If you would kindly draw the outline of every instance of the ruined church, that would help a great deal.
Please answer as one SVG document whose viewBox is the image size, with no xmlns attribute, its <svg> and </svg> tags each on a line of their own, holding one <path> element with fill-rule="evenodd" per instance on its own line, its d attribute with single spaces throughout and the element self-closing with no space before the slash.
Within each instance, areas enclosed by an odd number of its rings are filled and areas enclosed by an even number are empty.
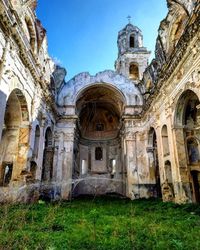
<svg viewBox="0 0 200 250">
<path fill-rule="evenodd" d="M 0 0 L 0 202 L 33 202 L 45 197 L 51 200 L 65 200 L 82 195 L 95 195 L 116 194 L 134 199 L 156 197 L 179 203 L 192 202 L 200 202 L 200 5 L 199 0 L 167 0 L 168 10 L 167 16 L 161 21 L 155 43 L 155 55 L 153 61 L 149 61 L 150 51 L 143 46 L 143 34 L 139 27 L 129 22 L 116 36 L 118 48 L 115 64 L 115 70 L 106 70 L 95 75 L 80 73 L 67 82 L 65 80 L 66 70 L 54 63 L 48 54 L 46 32 L 35 13 L 36 0 Z"/>
</svg>

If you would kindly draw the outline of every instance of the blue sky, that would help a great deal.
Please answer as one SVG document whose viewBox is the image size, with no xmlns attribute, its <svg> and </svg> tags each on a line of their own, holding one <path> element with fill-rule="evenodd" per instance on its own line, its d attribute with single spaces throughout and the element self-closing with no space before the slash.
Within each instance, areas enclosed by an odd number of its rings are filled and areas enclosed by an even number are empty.
<svg viewBox="0 0 200 250">
<path fill-rule="evenodd" d="M 77 74 L 86 71 L 94 75 L 98 72 L 107 69 L 114 69 L 114 62 L 117 57 L 117 39 L 118 31 L 122 29 L 128 22 L 126 16 L 132 15 L 132 23 L 137 26 L 143 31 L 144 41 L 144 46 L 152 51 L 152 59 L 154 53 L 155 43 L 157 35 L 157 31 L 160 22 L 167 14 L 166 0 L 56 0 L 38 0 L 37 15 L 47 32 L 49 52 L 51 56 L 57 60 L 60 64 L 66 68 L 68 73 L 66 79 L 68 80 Z"/>
</svg>

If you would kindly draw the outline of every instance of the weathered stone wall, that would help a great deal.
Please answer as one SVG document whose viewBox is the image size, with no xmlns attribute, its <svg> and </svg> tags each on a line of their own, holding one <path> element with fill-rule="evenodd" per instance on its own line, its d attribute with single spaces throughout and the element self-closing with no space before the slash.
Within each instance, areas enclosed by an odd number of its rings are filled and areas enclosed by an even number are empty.
<svg viewBox="0 0 200 250">
<path fill-rule="evenodd" d="M 0 158 L 1 178 L 6 178 L 6 164 L 12 164 L 12 176 L 10 182 L 6 187 L 0 187 L 0 201 L 4 201 L 8 200 L 13 201 L 27 200 L 29 196 L 29 191 L 33 189 L 27 186 L 28 181 L 31 177 L 33 184 L 41 180 L 45 134 L 46 128 L 50 127 L 54 130 L 55 118 L 51 103 L 51 95 L 47 90 L 50 80 L 50 76 L 53 69 L 53 63 L 48 55 L 45 35 L 45 31 L 37 19 L 36 19 L 34 7 L 26 4 L 21 5 L 20 0 L 17 5 L 11 5 L 10 1 L 1 1 L 0 6 L 0 84 L 1 102 L 0 123 L 1 153 Z M 33 156 L 36 124 L 40 129 L 39 147 L 37 156 Z M 34 178 L 32 178 L 31 169 L 31 162 L 35 162 L 36 166 L 36 172 Z M 17 123 L 14 121 L 18 119 Z"/>
<path fill-rule="evenodd" d="M 160 25 L 156 42 L 155 59 L 147 66 L 149 51 L 143 47 L 142 32 L 130 23 L 118 35 L 119 54 L 116 63 L 116 72 L 108 70 L 92 76 L 88 73 L 82 73 L 65 83 L 66 70 L 53 64 L 47 52 L 46 32 L 35 14 L 36 1 L 26 2 L 1 0 L 0 5 L 0 193 L 0 202 L 11 201 L 31 202 L 42 196 L 49 199 L 69 199 L 71 195 L 88 194 L 96 195 L 113 192 L 125 195 L 132 199 L 154 197 L 162 197 L 164 201 L 187 202 L 200 202 L 200 105 L 200 54 L 199 5 L 198 1 L 168 0 L 169 13 Z M 130 63 L 136 63 L 139 70 L 138 80 L 130 80 Z M 103 158 L 95 159 L 95 153 L 98 147 L 102 149 Z M 103 131 L 97 131 L 96 123 L 103 124 Z"/>
</svg>

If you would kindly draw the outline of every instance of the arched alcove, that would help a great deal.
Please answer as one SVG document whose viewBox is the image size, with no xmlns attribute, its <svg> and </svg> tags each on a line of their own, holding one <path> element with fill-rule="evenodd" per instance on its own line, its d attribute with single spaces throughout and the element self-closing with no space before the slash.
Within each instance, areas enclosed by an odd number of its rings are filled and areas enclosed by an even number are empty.
<svg viewBox="0 0 200 250">
<path fill-rule="evenodd" d="M 172 174 L 171 163 L 168 159 L 166 162 L 165 160 L 165 177 L 168 184 L 172 184 L 173 182 Z"/>
<path fill-rule="evenodd" d="M 74 178 L 87 176 L 87 181 L 81 182 L 76 188 L 73 194 L 93 194 L 95 189 L 98 195 L 108 192 L 117 192 L 122 193 L 122 182 L 118 181 L 115 185 L 111 185 L 111 179 L 113 182 L 115 177 L 122 179 L 121 148 L 120 133 L 122 126 L 121 120 L 125 104 L 125 99 L 122 93 L 118 89 L 106 84 L 96 84 L 81 91 L 78 96 L 76 102 L 76 112 L 78 119 L 76 130 L 78 135 L 75 140 L 74 148 L 76 152 L 76 157 L 74 157 Z M 118 174 L 114 175 L 111 168 Z M 93 179 L 93 177 L 95 180 L 95 184 Z"/>
<path fill-rule="evenodd" d="M 166 125 L 165 124 L 162 128 L 161 134 L 162 136 L 162 141 L 163 151 L 163 155 L 164 157 L 169 155 L 170 154 L 169 147 L 168 134 L 168 130 Z"/>
<path fill-rule="evenodd" d="M 94 140 L 102 139 L 106 140 L 107 139 L 111 139 L 117 137 L 119 130 L 120 122 L 120 118 L 123 112 L 124 108 L 124 98 L 122 94 L 117 90 L 109 86 L 103 85 L 98 85 L 85 89 L 78 97 L 76 103 L 76 114 L 78 115 L 79 119 L 78 127 L 83 138 Z"/>
<path fill-rule="evenodd" d="M 38 124 L 35 129 L 35 133 L 34 146 L 33 153 L 33 157 L 36 157 L 37 159 L 38 155 L 39 148 L 40 136 L 40 128 Z"/>
<path fill-rule="evenodd" d="M 179 170 L 184 176 L 184 181 L 187 177 L 188 183 L 188 188 L 193 194 L 193 201 L 195 202 L 198 196 L 199 190 L 197 190 L 196 179 L 196 175 L 191 174 L 194 171 L 200 171 L 199 146 L 200 133 L 199 128 L 199 121 L 200 115 L 198 107 L 200 102 L 198 96 L 191 90 L 185 90 L 179 98 L 176 107 L 174 117 L 174 121 L 176 128 L 175 132 L 176 138 L 177 150 L 179 166 Z M 186 169 L 184 173 L 182 169 Z"/>
<path fill-rule="evenodd" d="M 150 166 L 153 170 L 150 169 L 151 177 L 156 184 L 156 189 L 157 197 L 162 197 L 160 181 L 160 175 L 159 166 L 158 157 L 157 142 L 157 138 L 155 129 L 152 127 L 151 127 L 148 134 L 148 154 Z"/>
<path fill-rule="evenodd" d="M 6 106 L 3 129 L 2 134 L 2 138 L 0 146 L 0 181 L 1 185 L 8 185 L 11 180 L 20 180 L 21 176 L 20 175 L 21 171 L 25 168 L 27 160 L 28 147 L 29 137 L 29 118 L 28 109 L 25 97 L 22 92 L 18 89 L 14 89 L 9 96 Z"/>
<path fill-rule="evenodd" d="M 200 161 L 199 152 L 197 139 L 193 137 L 190 137 L 186 139 L 187 146 L 187 150 L 188 160 L 189 165 L 194 165 L 199 164 Z"/>
<path fill-rule="evenodd" d="M 52 180 L 53 174 L 53 152 L 54 154 L 53 145 L 53 136 L 52 131 L 50 127 L 49 126 L 46 130 L 45 135 L 44 149 L 43 158 L 42 176 L 42 181 L 48 181 Z"/>
</svg>

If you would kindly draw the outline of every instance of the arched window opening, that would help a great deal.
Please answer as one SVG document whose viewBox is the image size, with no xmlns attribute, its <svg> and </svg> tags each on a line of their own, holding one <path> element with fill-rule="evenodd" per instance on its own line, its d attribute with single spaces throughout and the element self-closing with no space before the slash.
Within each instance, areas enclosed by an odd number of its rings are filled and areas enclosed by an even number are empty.
<svg viewBox="0 0 200 250">
<path fill-rule="evenodd" d="M 129 68 L 129 75 L 130 79 L 134 80 L 138 80 L 139 78 L 139 70 L 137 65 L 135 64 L 131 64 Z"/>
<path fill-rule="evenodd" d="M 132 35 L 130 37 L 130 44 L 129 42 L 130 48 L 134 48 L 135 46 L 135 37 L 136 36 Z"/>
<path fill-rule="evenodd" d="M 103 159 L 103 149 L 100 147 L 96 147 L 95 150 L 95 160 L 102 161 Z"/>
<path fill-rule="evenodd" d="M 170 154 L 169 149 L 168 133 L 167 127 L 165 124 L 162 129 L 162 138 L 163 152 L 164 157 Z"/>
<path fill-rule="evenodd" d="M 36 157 L 37 159 L 38 155 L 39 148 L 40 134 L 40 129 L 39 125 L 37 125 L 35 131 L 35 137 L 34 144 L 33 157 Z"/>
<path fill-rule="evenodd" d="M 189 138 L 187 141 L 187 146 L 188 156 L 189 164 L 194 165 L 199 163 L 199 155 L 198 144 L 195 138 Z"/>
</svg>

